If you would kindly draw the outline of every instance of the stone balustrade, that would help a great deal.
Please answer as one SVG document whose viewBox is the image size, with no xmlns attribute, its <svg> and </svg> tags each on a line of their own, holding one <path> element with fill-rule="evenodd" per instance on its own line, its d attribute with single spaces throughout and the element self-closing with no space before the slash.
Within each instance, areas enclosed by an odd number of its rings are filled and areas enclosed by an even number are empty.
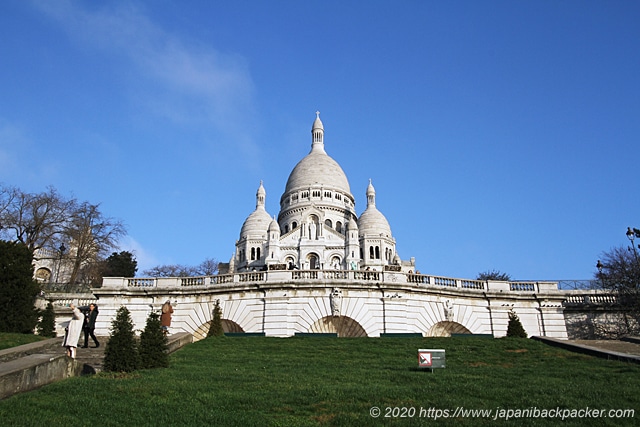
<svg viewBox="0 0 640 427">
<path fill-rule="evenodd" d="M 353 270 L 268 270 L 270 271 L 248 272 L 198 277 L 122 278 L 106 277 L 103 281 L 103 288 L 114 289 L 140 288 L 161 289 L 181 289 L 185 287 L 221 287 L 270 284 L 320 281 L 324 283 L 351 281 L 355 283 L 371 283 L 386 285 L 403 285 L 418 288 L 449 288 L 469 291 L 492 292 L 527 293 L 554 292 L 558 290 L 557 282 L 519 282 L 485 281 L 444 277 L 420 274 L 387 271 Z"/>
<path fill-rule="evenodd" d="M 564 306 L 572 307 L 579 306 L 587 306 L 598 305 L 596 306 L 615 305 L 618 303 L 618 298 L 616 294 L 610 293 L 603 293 L 594 291 L 591 293 L 580 293 L 569 295 L 563 303 Z"/>
</svg>

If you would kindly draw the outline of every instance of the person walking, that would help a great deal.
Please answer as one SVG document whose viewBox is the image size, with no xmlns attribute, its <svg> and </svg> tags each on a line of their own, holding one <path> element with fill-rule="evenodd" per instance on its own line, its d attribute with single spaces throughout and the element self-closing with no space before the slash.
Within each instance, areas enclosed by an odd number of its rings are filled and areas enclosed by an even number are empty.
<svg viewBox="0 0 640 427">
<path fill-rule="evenodd" d="M 74 359 L 76 358 L 77 346 L 83 326 L 83 315 L 73 302 L 69 306 L 72 311 L 72 316 L 66 329 L 66 333 L 64 338 L 62 344 L 67 350 L 66 355 Z"/>
<path fill-rule="evenodd" d="M 96 319 L 98 315 L 98 309 L 95 304 L 91 303 L 89 306 L 89 311 L 85 315 L 84 323 L 83 327 L 84 333 L 84 344 L 83 348 L 88 348 L 88 339 L 90 335 L 94 343 L 96 348 L 100 347 L 100 344 L 96 337 L 94 333 Z"/>
<path fill-rule="evenodd" d="M 170 327 L 173 310 L 170 300 L 167 300 L 162 307 L 161 322 L 162 328 L 164 335 L 168 335 L 168 328 Z"/>
</svg>

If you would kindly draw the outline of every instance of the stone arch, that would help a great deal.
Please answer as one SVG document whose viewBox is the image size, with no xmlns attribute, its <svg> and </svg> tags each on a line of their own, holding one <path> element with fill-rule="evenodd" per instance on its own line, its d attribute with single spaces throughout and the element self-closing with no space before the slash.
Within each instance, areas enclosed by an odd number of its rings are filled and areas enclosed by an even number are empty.
<svg viewBox="0 0 640 427">
<path fill-rule="evenodd" d="M 471 334 L 471 331 L 461 324 L 456 322 L 448 321 L 442 321 L 433 325 L 426 334 L 427 337 L 449 337 L 453 334 Z"/>
<path fill-rule="evenodd" d="M 313 333 L 337 333 L 338 337 L 367 337 L 367 333 L 364 329 L 358 322 L 351 318 L 346 316 L 327 316 L 318 320 L 309 328 L 308 332 Z"/>
<path fill-rule="evenodd" d="M 242 327 L 234 321 L 226 319 L 221 320 L 223 331 L 226 333 L 243 333 L 244 331 Z M 207 337 L 211 324 L 211 320 L 202 325 L 197 329 L 193 332 L 194 338 L 196 341 Z"/>
<path fill-rule="evenodd" d="M 319 269 L 321 268 L 320 263 L 320 259 L 319 255 L 314 252 L 312 252 L 307 255 L 306 259 L 310 270 Z"/>
<path fill-rule="evenodd" d="M 331 269 L 339 269 L 342 265 L 342 257 L 338 254 L 331 254 L 326 264 L 330 266 Z"/>
<path fill-rule="evenodd" d="M 50 281 L 51 277 L 51 270 L 45 267 L 41 267 L 36 270 L 36 271 L 35 275 L 36 279 L 39 283 L 47 283 Z"/>
</svg>

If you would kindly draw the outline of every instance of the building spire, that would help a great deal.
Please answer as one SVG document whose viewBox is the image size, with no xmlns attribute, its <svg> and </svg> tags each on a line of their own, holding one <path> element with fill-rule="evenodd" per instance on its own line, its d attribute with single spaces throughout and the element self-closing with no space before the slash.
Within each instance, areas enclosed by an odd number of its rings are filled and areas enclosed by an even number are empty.
<svg viewBox="0 0 640 427">
<path fill-rule="evenodd" d="M 323 139 L 324 135 L 324 131 L 323 124 L 319 117 L 320 113 L 319 111 L 316 111 L 316 118 L 313 124 L 312 129 L 312 152 L 318 150 L 324 152 L 324 143 Z"/>
<path fill-rule="evenodd" d="M 263 181 L 261 179 L 260 184 L 260 185 L 257 191 L 256 196 L 256 209 L 260 208 L 264 209 L 265 208 L 265 204 L 266 192 L 263 185 Z"/>
<path fill-rule="evenodd" d="M 374 188 L 372 184 L 372 180 L 370 178 L 369 180 L 369 184 L 366 192 L 367 200 L 367 207 L 375 207 L 375 195 L 376 193 Z"/>
</svg>

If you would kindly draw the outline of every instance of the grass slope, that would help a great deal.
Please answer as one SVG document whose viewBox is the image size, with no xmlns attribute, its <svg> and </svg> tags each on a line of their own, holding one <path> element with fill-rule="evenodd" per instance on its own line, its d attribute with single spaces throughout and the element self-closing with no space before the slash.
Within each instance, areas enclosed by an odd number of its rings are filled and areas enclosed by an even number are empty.
<svg viewBox="0 0 640 427">
<path fill-rule="evenodd" d="M 602 360 L 554 348 L 532 340 L 520 339 L 446 338 L 368 338 L 348 339 L 326 338 L 228 338 L 204 339 L 171 355 L 171 368 L 118 375 L 102 374 L 65 380 L 33 392 L 17 395 L 0 402 L 0 418 L 5 425 L 90 425 L 99 419 L 101 425 L 207 425 L 236 426 L 465 425 L 634 425 L 637 418 L 546 419 L 527 417 L 506 422 L 489 418 L 467 417 L 433 419 L 434 411 L 464 409 L 512 410 L 532 408 L 545 409 L 634 409 L 640 418 L 640 366 L 621 362 Z M 433 372 L 417 370 L 417 348 L 446 348 L 447 367 Z M 412 418 L 384 418 L 388 407 L 416 408 Z M 379 418 L 372 418 L 369 411 L 375 405 L 383 411 Z M 427 419 L 428 408 L 435 408 Z"/>
<path fill-rule="evenodd" d="M 43 340 L 48 339 L 47 337 L 42 337 L 38 335 L 25 334 L 15 333 L 0 333 L 0 351 L 5 349 Z"/>
</svg>

